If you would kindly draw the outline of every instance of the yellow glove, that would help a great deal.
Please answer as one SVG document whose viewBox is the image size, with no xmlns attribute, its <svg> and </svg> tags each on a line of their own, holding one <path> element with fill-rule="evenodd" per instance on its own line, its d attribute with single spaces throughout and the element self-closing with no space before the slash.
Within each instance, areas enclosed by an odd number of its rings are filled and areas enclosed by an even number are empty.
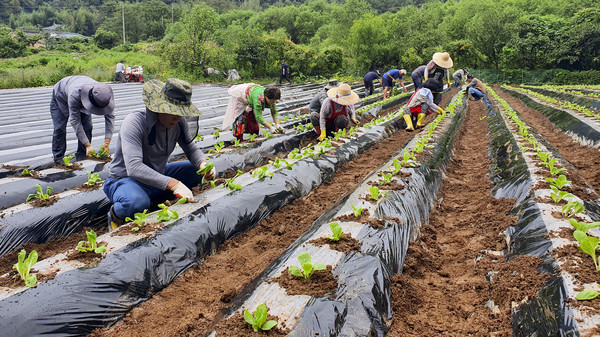
<svg viewBox="0 0 600 337">
<path fill-rule="evenodd" d="M 428 77 L 425 77 L 424 80 L 427 81 L 428 79 Z"/>
<path fill-rule="evenodd" d="M 109 144 L 110 146 L 110 141 L 106 142 L 106 140 L 100 148 L 106 156 L 108 156 L 110 155 Z"/>
<path fill-rule="evenodd" d="M 437 112 L 438 114 L 447 113 L 447 111 L 446 111 L 440 107 L 439 106 Z"/>
<path fill-rule="evenodd" d="M 94 148 L 91 145 L 86 148 L 86 156 L 88 157 L 92 157 L 95 152 Z"/>
<path fill-rule="evenodd" d="M 326 137 L 326 132 L 325 130 L 321 130 L 321 133 L 319 137 L 318 136 L 318 141 L 323 141 Z"/>
</svg>

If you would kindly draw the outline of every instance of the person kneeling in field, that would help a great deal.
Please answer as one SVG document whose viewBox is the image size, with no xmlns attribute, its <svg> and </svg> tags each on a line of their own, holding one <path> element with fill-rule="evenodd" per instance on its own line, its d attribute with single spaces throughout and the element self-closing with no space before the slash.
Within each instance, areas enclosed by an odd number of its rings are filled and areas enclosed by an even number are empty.
<svg viewBox="0 0 600 337">
<path fill-rule="evenodd" d="M 242 142 L 244 133 L 253 134 L 258 134 L 260 129 L 260 125 L 264 126 L 272 133 L 285 133 L 279 122 L 279 116 L 275 105 L 281 96 L 280 88 L 272 87 L 265 88 L 259 85 L 250 83 L 248 84 L 241 84 L 232 86 L 227 92 L 231 95 L 224 118 L 221 130 L 225 130 L 231 127 L 235 138 Z M 263 110 L 269 107 L 275 126 L 263 119 Z"/>
<path fill-rule="evenodd" d="M 430 79 L 424 83 L 422 88 L 418 89 L 411 97 L 404 110 L 403 117 L 407 125 L 406 130 L 409 131 L 414 131 L 412 118 L 413 116 L 417 118 L 417 123 L 416 125 L 418 128 L 423 126 L 423 122 L 426 115 L 432 112 L 442 113 L 446 111 L 437 106 L 434 102 L 432 91 L 433 88 L 437 88 L 439 85 L 434 80 Z"/>
<path fill-rule="evenodd" d="M 190 83 L 177 79 L 168 79 L 166 83 L 156 80 L 151 80 L 144 85 L 143 94 L 145 109 L 127 115 L 122 124 L 117 142 L 115 155 L 109 169 L 109 175 L 104 186 L 104 191 L 112 205 L 108 215 L 108 223 L 109 231 L 116 229 L 126 218 L 150 208 L 153 202 L 165 200 L 173 197 L 182 198 L 193 201 L 193 195 L 190 189 L 200 184 L 203 176 L 196 173 L 198 169 L 204 168 L 207 163 L 205 155 L 194 141 L 194 137 L 188 134 L 188 125 L 184 117 L 200 116 L 200 112 L 191 101 L 192 90 Z M 168 159 L 177 144 L 182 148 L 188 159 L 167 164 Z M 205 178 L 210 179 L 215 177 L 214 167 L 210 172 L 206 173 Z"/>
<path fill-rule="evenodd" d="M 310 116 L 311 122 L 316 132 L 320 135 L 317 140 L 321 141 L 325 139 L 328 134 L 330 135 L 334 132 L 347 127 L 349 123 L 349 116 L 354 124 L 358 124 L 355 115 L 354 104 L 360 100 L 358 94 L 352 91 L 348 84 L 342 83 L 339 87 L 330 89 L 327 93 L 328 99 L 323 101 L 320 112 L 312 112 Z"/>
</svg>

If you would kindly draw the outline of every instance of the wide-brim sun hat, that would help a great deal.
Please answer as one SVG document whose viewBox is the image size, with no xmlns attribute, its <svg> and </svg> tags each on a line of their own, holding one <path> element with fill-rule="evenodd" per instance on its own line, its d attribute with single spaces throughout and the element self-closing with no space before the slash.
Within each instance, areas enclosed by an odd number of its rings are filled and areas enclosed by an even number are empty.
<svg viewBox="0 0 600 337">
<path fill-rule="evenodd" d="M 328 83 L 324 86 L 325 90 L 329 90 L 338 86 L 338 82 L 337 79 L 330 79 Z"/>
<path fill-rule="evenodd" d="M 86 84 L 81 87 L 80 95 L 82 104 L 86 110 L 93 114 L 100 115 L 104 115 L 112 113 L 115 106 L 112 88 L 108 84 L 97 82 L 96 83 Z"/>
<path fill-rule="evenodd" d="M 333 101 L 339 104 L 344 105 L 352 105 L 356 103 L 360 100 L 359 95 L 352 91 L 351 87 L 347 83 L 342 83 L 339 87 L 330 89 L 327 92 L 328 97 L 333 99 Z"/>
<path fill-rule="evenodd" d="M 156 113 L 162 113 L 176 115 L 184 117 L 194 117 L 202 115 L 197 107 L 191 102 L 192 89 L 190 83 L 179 79 L 171 78 L 164 83 L 158 80 L 149 80 L 144 86 L 142 94 L 145 106 L 150 110 Z"/>
<path fill-rule="evenodd" d="M 433 58 L 432 58 L 435 64 L 443 68 L 444 68 L 448 69 L 453 67 L 453 61 L 450 56 L 449 53 L 445 52 L 437 52 L 439 53 L 434 53 Z"/>
</svg>

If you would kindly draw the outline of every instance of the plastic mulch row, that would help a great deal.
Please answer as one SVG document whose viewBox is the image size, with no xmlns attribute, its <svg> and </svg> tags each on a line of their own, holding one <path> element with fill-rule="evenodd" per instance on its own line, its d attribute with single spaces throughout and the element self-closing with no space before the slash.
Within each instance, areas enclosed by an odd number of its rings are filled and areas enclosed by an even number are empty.
<svg viewBox="0 0 600 337">
<path fill-rule="evenodd" d="M 583 97 L 568 93 L 564 92 L 555 91 L 542 88 L 532 87 L 528 86 L 524 88 L 540 93 L 547 96 L 563 100 L 578 104 L 585 107 L 600 110 L 600 100 L 591 98 Z"/>
</svg>

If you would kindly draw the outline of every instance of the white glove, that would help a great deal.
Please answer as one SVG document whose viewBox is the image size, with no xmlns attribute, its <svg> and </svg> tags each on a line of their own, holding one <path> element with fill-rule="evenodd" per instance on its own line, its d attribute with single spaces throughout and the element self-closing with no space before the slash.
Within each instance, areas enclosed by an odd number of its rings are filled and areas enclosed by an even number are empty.
<svg viewBox="0 0 600 337">
<path fill-rule="evenodd" d="M 95 152 L 94 148 L 91 145 L 86 148 L 86 156 L 88 157 L 92 157 Z"/>
<path fill-rule="evenodd" d="M 276 133 L 276 131 L 275 126 L 274 128 L 271 124 L 267 124 L 267 127 L 272 134 Z"/>
<path fill-rule="evenodd" d="M 181 182 L 179 182 L 171 188 L 171 190 L 176 197 L 181 198 L 185 198 L 189 201 L 193 201 L 194 197 L 192 192 L 186 185 Z"/>
<path fill-rule="evenodd" d="M 213 168 L 208 172 L 204 175 L 204 179 L 207 180 L 212 180 L 214 179 L 216 175 L 216 171 L 213 165 Z M 200 165 L 199 167 L 201 171 L 207 164 L 207 161 L 203 161 Z"/>
</svg>

